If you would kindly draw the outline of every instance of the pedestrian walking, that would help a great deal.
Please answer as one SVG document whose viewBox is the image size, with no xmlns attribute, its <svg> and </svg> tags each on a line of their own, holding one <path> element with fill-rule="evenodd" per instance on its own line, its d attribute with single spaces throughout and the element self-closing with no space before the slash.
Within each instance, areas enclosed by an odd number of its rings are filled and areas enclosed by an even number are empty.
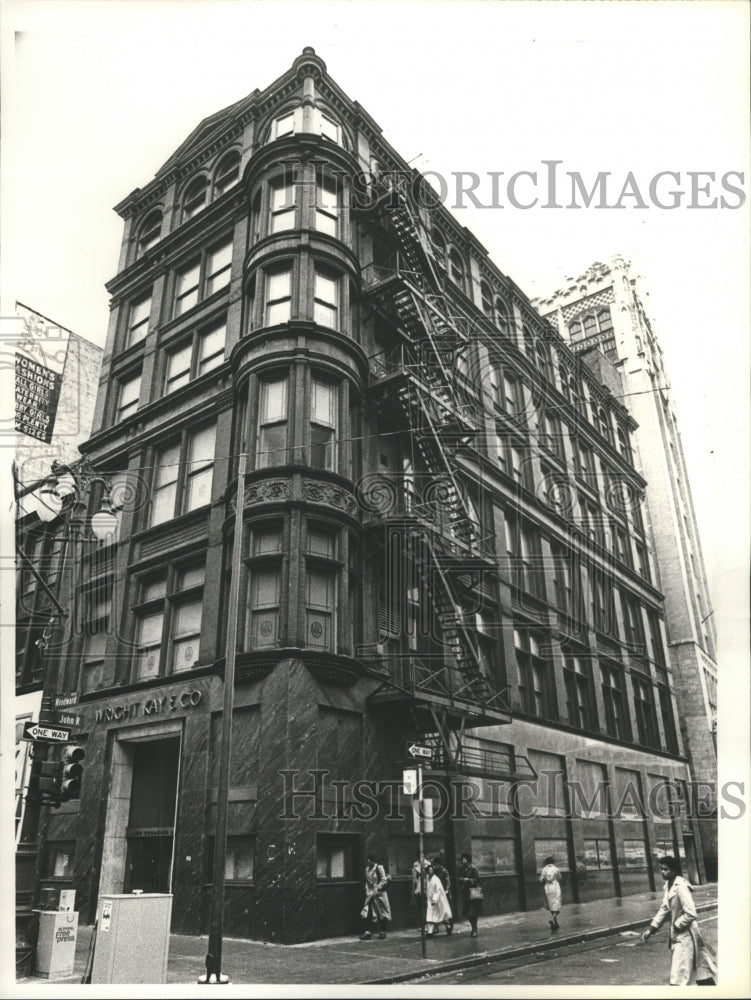
<svg viewBox="0 0 751 1000">
<path fill-rule="evenodd" d="M 452 930 L 451 911 L 444 887 L 432 864 L 428 864 L 426 871 L 427 880 L 426 885 L 426 896 L 427 900 L 426 921 L 427 927 L 426 936 L 433 936 L 439 933 L 439 923 L 445 923 L 449 935 Z"/>
<path fill-rule="evenodd" d="M 433 861 L 433 865 L 435 873 L 438 877 L 444 889 L 451 912 L 451 919 L 447 924 L 447 933 L 451 934 L 453 930 L 454 920 L 454 907 L 452 887 L 450 874 L 443 862 L 443 854 L 441 851 Z"/>
<path fill-rule="evenodd" d="M 552 932 L 559 931 L 558 916 L 561 910 L 561 873 L 555 864 L 555 859 L 550 856 L 545 859 L 544 865 L 541 871 L 539 881 L 543 884 L 546 901 L 546 907 L 549 911 L 552 918 L 549 923 Z"/>
<path fill-rule="evenodd" d="M 379 939 L 386 939 L 386 924 L 391 921 L 391 911 L 387 890 L 390 880 L 383 865 L 378 862 L 377 857 L 373 854 L 369 854 L 366 859 L 365 878 L 365 901 L 360 914 L 363 921 L 363 932 L 360 937 L 361 940 L 369 940 L 372 936 L 369 925 L 376 925 Z"/>
<path fill-rule="evenodd" d="M 462 853 L 460 860 L 460 869 L 457 877 L 462 889 L 463 909 L 464 915 L 468 918 L 471 928 L 471 937 L 478 937 L 477 927 L 478 918 L 482 911 L 482 903 L 484 895 L 478 870 L 472 863 L 472 855 L 468 853 Z"/>
<path fill-rule="evenodd" d="M 659 858 L 659 870 L 665 884 L 662 903 L 651 923 L 641 937 L 644 944 L 663 923 L 670 921 L 668 944 L 671 954 L 670 985 L 688 985 L 693 973 L 697 985 L 716 985 L 717 968 L 715 952 L 704 940 L 698 927 L 696 910 L 693 898 L 693 886 L 680 874 L 680 864 L 672 855 Z"/>
</svg>

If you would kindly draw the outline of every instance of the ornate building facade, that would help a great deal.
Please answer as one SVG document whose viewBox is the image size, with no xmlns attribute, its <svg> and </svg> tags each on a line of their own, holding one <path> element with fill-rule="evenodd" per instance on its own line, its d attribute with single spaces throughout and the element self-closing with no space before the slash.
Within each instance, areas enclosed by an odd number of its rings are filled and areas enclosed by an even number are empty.
<svg viewBox="0 0 751 1000">
<path fill-rule="evenodd" d="M 696 878 L 695 823 L 682 806 L 688 774 L 676 714 L 663 604 L 642 506 L 646 482 L 633 466 L 633 417 L 587 366 L 385 141 L 371 116 L 342 92 L 310 48 L 274 84 L 203 121 L 147 185 L 120 202 L 124 235 L 92 436 L 82 450 L 116 486 L 118 533 L 86 554 L 75 596 L 80 625 L 61 659 L 56 689 L 74 691 L 87 760 L 81 797 L 50 815 L 46 841 L 70 859 L 65 872 L 46 880 L 76 886 L 85 919 L 92 919 L 98 893 L 138 890 L 174 892 L 173 931 L 199 933 L 207 926 L 230 579 L 236 573 L 241 593 L 226 860 L 226 913 L 234 934 L 290 942 L 352 931 L 358 924 L 364 854 L 378 852 L 394 879 L 390 895 L 396 924 L 413 923 L 410 872 L 416 849 L 411 800 L 400 788 L 406 743 L 418 739 L 434 749 L 427 789 L 435 813 L 427 853 L 471 851 L 485 881 L 488 913 L 540 906 L 537 872 L 545 855 L 555 855 L 571 901 L 654 889 L 653 855 L 662 850 L 680 853 Z M 248 454 L 241 560 L 232 563 L 239 455 Z"/>
</svg>

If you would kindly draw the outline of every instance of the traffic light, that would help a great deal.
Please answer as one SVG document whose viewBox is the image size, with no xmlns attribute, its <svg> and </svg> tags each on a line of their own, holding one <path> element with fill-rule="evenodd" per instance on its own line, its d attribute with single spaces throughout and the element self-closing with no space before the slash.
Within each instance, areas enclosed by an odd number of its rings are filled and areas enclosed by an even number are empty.
<svg viewBox="0 0 751 1000">
<path fill-rule="evenodd" d="M 57 808 L 60 803 L 60 764 L 56 761 L 36 760 L 38 779 L 38 787 L 42 803 L 51 804 Z"/>
<path fill-rule="evenodd" d="M 63 750 L 59 767 L 59 801 L 63 802 L 80 798 L 81 782 L 83 771 L 82 761 L 85 757 L 85 750 L 79 746 L 69 746 Z"/>
</svg>

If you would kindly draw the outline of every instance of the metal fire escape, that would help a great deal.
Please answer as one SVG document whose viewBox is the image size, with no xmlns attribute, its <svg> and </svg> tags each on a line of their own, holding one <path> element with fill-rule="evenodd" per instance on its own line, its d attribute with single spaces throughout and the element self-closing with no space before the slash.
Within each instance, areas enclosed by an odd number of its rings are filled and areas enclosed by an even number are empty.
<svg viewBox="0 0 751 1000">
<path fill-rule="evenodd" d="M 446 295 L 427 233 L 405 190 L 386 183 L 377 184 L 376 222 L 398 246 L 386 266 L 371 265 L 363 270 L 363 297 L 400 341 L 391 353 L 371 358 L 369 399 L 374 409 L 409 430 L 430 482 L 420 491 L 404 482 L 398 490 L 387 477 L 374 476 L 370 487 L 388 502 L 372 506 L 369 524 L 403 543 L 406 559 L 416 559 L 424 569 L 423 581 L 441 626 L 443 651 L 439 657 L 408 653 L 380 659 L 389 676 L 370 697 L 371 707 L 387 709 L 393 719 L 398 711 L 434 750 L 434 768 L 467 771 L 474 751 L 464 744 L 464 729 L 511 723 L 508 687 L 499 688 L 483 664 L 473 614 L 468 614 L 483 574 L 496 572 L 491 537 L 483 534 L 459 479 L 457 449 L 470 441 L 478 430 L 475 408 L 458 386 L 454 363 L 469 348 L 472 320 L 454 307 Z M 492 766 L 485 751 L 484 772 L 510 777 L 529 772 L 511 751 L 500 749 Z"/>
</svg>

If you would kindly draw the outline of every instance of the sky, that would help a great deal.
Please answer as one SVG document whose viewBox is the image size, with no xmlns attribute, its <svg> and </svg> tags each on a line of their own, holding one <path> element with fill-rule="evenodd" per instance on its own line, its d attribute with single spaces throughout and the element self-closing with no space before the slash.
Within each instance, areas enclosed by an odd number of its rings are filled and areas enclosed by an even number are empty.
<svg viewBox="0 0 751 1000">
<path fill-rule="evenodd" d="M 531 297 L 550 292 L 594 262 L 618 253 L 636 261 L 651 290 L 649 309 L 664 348 L 687 458 L 723 651 L 734 662 L 748 622 L 737 596 L 747 592 L 749 329 L 748 4 L 732 2 L 506 2 L 487 0 L 343 2 L 128 0 L 4 0 L 2 16 L 2 316 L 10 315 L 17 299 L 103 347 L 110 309 L 104 283 L 116 274 L 123 222 L 111 208 L 137 187 L 144 186 L 201 119 L 280 77 L 306 45 L 313 45 L 336 82 L 371 114 L 395 149 L 418 169 L 451 178 L 461 170 L 479 175 L 478 197 L 487 207 L 453 208 L 455 216 L 475 233 L 497 265 Z M 614 203 L 630 170 L 648 207 L 624 197 L 620 209 L 559 207 L 489 207 L 492 172 L 506 179 L 518 171 L 544 172 L 543 162 L 559 160 L 561 172 L 579 172 L 589 188 L 599 172 L 610 171 Z M 684 199 L 677 209 L 660 209 L 648 197 L 649 182 L 662 171 L 679 172 Z M 691 208 L 691 172 L 714 171 L 709 193 L 696 192 L 700 205 L 724 194 L 729 207 Z M 731 171 L 745 172 L 741 197 L 722 190 L 719 178 Z M 524 176 L 516 187 L 520 202 L 531 195 Z M 658 195 L 668 203 L 669 177 Z"/>
</svg>

